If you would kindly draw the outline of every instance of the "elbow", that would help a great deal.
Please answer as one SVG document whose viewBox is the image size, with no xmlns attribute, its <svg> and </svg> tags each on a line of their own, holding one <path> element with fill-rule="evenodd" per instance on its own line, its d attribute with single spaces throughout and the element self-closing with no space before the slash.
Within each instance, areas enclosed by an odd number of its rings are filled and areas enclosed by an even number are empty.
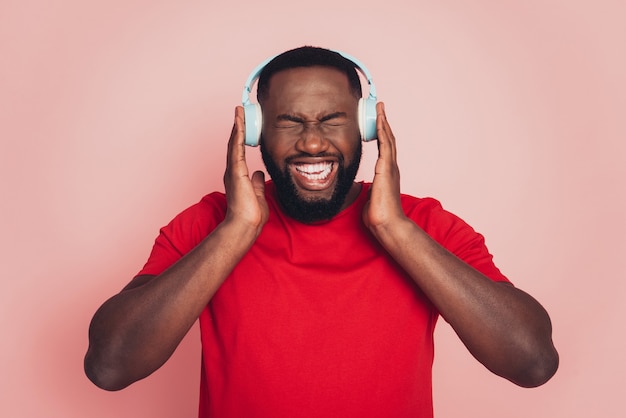
<svg viewBox="0 0 626 418">
<path fill-rule="evenodd" d="M 555 374 L 559 366 L 559 355 L 555 348 L 551 345 L 545 352 L 536 354 L 533 359 L 528 361 L 525 366 L 511 381 L 519 386 L 527 388 L 532 388 L 540 386 L 549 381 Z"/>
<path fill-rule="evenodd" d="M 132 382 L 128 381 L 116 368 L 107 366 L 105 362 L 97 359 L 97 357 L 90 348 L 85 356 L 84 363 L 84 370 L 87 377 L 92 383 L 103 390 L 112 391 L 117 391 L 129 386 Z"/>
</svg>

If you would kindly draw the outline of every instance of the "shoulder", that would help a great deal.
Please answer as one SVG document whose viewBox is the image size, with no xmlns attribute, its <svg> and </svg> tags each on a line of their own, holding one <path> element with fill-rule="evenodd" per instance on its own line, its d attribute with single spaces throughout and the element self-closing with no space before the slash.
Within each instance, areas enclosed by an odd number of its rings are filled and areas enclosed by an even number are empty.
<svg viewBox="0 0 626 418">
<path fill-rule="evenodd" d="M 188 207 L 176 215 L 164 229 L 174 232 L 190 234 L 191 232 L 205 235 L 224 219 L 227 207 L 226 198 L 223 192 L 213 192 L 202 197 L 200 201 Z"/>
<path fill-rule="evenodd" d="M 436 213 L 444 211 L 443 207 L 439 200 L 431 197 L 417 197 L 410 195 L 405 194 L 401 194 L 401 202 L 404 209 L 412 212 L 427 213 L 435 212 Z"/>
<path fill-rule="evenodd" d="M 227 206 L 225 194 L 221 192 L 213 192 L 202 197 L 197 203 L 193 204 L 177 214 L 174 220 L 179 219 L 179 220 L 192 219 L 201 214 L 207 215 L 208 214 L 215 214 L 213 215 L 225 214 Z"/>
<path fill-rule="evenodd" d="M 213 192 L 206 195 L 195 205 L 196 210 L 203 211 L 216 211 L 221 213 L 225 213 L 227 206 L 227 202 L 225 194 L 222 192 Z"/>
<path fill-rule="evenodd" d="M 440 242 L 444 242 L 452 238 L 458 238 L 463 235 L 466 238 L 477 235 L 475 230 L 457 215 L 445 209 L 439 200 L 431 197 L 418 197 L 402 194 L 401 199 L 402 206 L 405 214 L 426 231 L 427 233 Z"/>
<path fill-rule="evenodd" d="M 220 192 L 213 192 L 204 196 L 198 201 L 185 209 L 178 214 L 177 217 L 183 217 L 204 212 L 225 212 L 226 206 L 226 198 L 224 193 Z"/>
</svg>

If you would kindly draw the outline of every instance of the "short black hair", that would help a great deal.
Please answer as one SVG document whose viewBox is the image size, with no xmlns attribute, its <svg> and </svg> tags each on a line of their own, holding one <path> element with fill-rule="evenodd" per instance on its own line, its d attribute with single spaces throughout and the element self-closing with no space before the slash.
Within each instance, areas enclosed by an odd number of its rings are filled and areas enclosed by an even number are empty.
<svg viewBox="0 0 626 418">
<path fill-rule="evenodd" d="M 269 83 L 271 78 L 275 73 L 292 68 L 320 66 L 335 68 L 345 74 L 348 79 L 351 92 L 357 98 L 362 98 L 362 92 L 360 79 L 356 70 L 357 65 L 337 52 L 323 48 L 310 46 L 303 46 L 282 53 L 273 58 L 262 70 L 259 76 L 257 91 L 257 100 L 260 104 L 267 96 L 269 91 Z"/>
</svg>

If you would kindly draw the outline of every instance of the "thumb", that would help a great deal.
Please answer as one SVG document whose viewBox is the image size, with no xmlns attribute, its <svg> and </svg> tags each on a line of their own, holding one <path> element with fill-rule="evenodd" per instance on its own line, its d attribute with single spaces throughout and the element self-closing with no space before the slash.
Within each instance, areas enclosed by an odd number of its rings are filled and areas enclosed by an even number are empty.
<svg viewBox="0 0 626 418">
<path fill-rule="evenodd" d="M 251 180 L 255 194 L 259 197 L 264 197 L 265 183 L 265 174 L 261 171 L 255 171 L 252 176 Z"/>
</svg>

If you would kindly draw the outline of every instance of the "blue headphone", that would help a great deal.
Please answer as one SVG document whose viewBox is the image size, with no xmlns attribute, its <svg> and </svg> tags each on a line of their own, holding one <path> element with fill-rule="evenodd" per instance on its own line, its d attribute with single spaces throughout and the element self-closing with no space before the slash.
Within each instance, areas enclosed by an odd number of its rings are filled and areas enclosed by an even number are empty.
<svg viewBox="0 0 626 418">
<path fill-rule="evenodd" d="M 334 51 L 353 63 L 358 70 L 365 76 L 369 86 L 369 93 L 368 97 L 359 99 L 358 108 L 359 129 L 363 141 L 369 141 L 377 138 L 376 129 L 376 90 L 371 75 L 365 66 L 355 58 L 340 51 Z M 242 96 L 242 104 L 244 108 L 245 124 L 245 144 L 251 146 L 256 146 L 259 144 L 262 126 L 262 113 L 260 104 L 250 102 L 250 95 L 253 83 L 258 79 L 263 69 L 275 56 L 265 60 L 254 69 L 249 76 L 245 84 Z"/>
</svg>

